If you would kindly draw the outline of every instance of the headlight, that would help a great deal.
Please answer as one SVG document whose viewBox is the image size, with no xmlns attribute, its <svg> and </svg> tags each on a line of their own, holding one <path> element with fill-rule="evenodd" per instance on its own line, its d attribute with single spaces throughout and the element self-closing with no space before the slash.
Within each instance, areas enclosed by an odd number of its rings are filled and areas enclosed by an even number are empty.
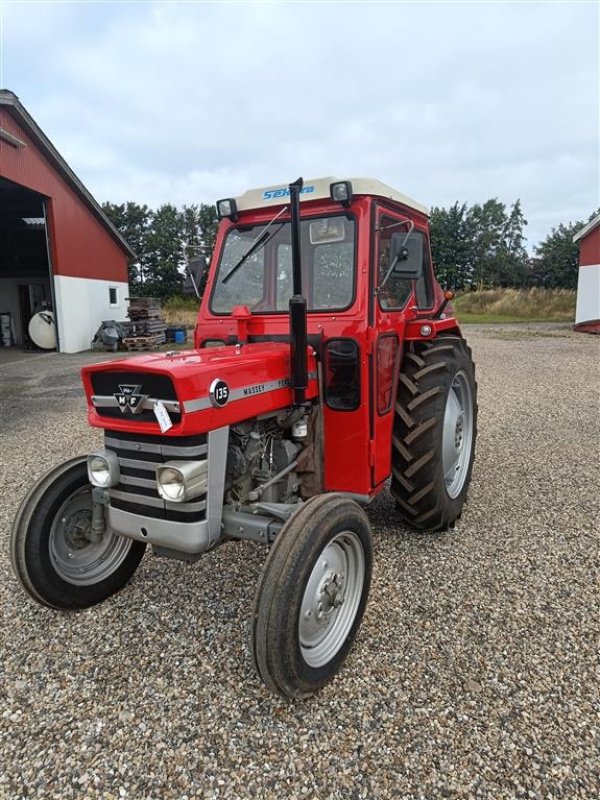
<svg viewBox="0 0 600 800">
<path fill-rule="evenodd" d="M 115 453 L 111 451 L 106 450 L 88 455 L 87 460 L 88 477 L 91 484 L 101 488 L 106 488 L 114 486 L 118 484 L 120 479 L 120 472 L 118 459 Z"/>
<path fill-rule="evenodd" d="M 156 467 L 156 476 L 159 495 L 165 500 L 171 502 L 184 502 L 202 495 L 207 491 L 208 479 L 208 465 L 207 460 L 188 462 L 169 462 Z"/>
<path fill-rule="evenodd" d="M 157 468 L 157 481 L 159 494 L 166 500 L 174 502 L 182 502 L 185 494 L 185 485 L 182 473 L 177 468 Z"/>
</svg>

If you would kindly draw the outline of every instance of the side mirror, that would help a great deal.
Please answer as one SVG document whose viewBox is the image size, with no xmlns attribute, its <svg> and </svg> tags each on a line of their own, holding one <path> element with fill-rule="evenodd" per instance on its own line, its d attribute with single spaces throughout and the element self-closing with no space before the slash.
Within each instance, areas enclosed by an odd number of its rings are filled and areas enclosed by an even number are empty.
<svg viewBox="0 0 600 800">
<path fill-rule="evenodd" d="M 406 233 L 400 232 L 392 234 L 390 244 L 391 274 L 395 279 L 416 280 L 423 276 L 423 236 L 417 232 L 411 231 L 407 238 Z"/>
</svg>

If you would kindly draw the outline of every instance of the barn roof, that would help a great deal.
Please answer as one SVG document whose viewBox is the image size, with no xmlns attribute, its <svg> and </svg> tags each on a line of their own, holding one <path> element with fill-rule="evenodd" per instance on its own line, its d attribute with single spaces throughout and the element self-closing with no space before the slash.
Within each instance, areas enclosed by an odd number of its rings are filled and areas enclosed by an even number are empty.
<svg viewBox="0 0 600 800">
<path fill-rule="evenodd" d="M 107 231 L 128 255 L 135 257 L 135 253 L 104 212 L 101 207 L 75 174 L 41 129 L 27 111 L 18 98 L 12 91 L 3 89 L 0 92 L 0 106 L 6 107 L 8 111 L 31 138 L 47 160 L 76 193 Z"/>
<path fill-rule="evenodd" d="M 573 243 L 578 241 L 586 236 L 596 228 L 600 226 L 600 214 L 599 214 L 585 225 L 573 238 Z"/>
</svg>

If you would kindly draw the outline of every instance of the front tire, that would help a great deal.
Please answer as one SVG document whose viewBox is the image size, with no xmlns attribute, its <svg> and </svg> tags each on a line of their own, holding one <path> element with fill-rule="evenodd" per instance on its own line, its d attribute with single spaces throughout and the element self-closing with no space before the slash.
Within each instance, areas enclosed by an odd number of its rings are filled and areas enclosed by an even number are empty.
<svg viewBox="0 0 600 800">
<path fill-rule="evenodd" d="M 372 565 L 372 547 L 369 523 L 365 513 L 354 501 L 338 494 L 327 494 L 311 498 L 292 516 L 278 534 L 265 564 L 255 599 L 251 636 L 251 647 L 255 668 L 259 676 L 273 693 L 292 699 L 308 697 L 323 687 L 337 673 L 350 650 L 364 613 L 370 585 Z"/>
<path fill-rule="evenodd" d="M 21 504 L 13 525 L 10 543 L 11 559 L 14 572 L 26 591 L 39 603 L 56 609 L 67 610 L 83 609 L 103 601 L 121 589 L 130 579 L 140 562 L 146 547 L 145 543 L 126 539 L 107 529 L 99 542 L 91 541 L 88 536 L 92 510 L 92 488 L 88 481 L 86 457 L 79 457 L 66 462 L 43 476 L 32 488 Z"/>
<path fill-rule="evenodd" d="M 461 515 L 472 473 L 477 429 L 477 386 L 471 352 L 464 339 L 453 336 L 442 336 L 430 342 L 416 343 L 405 353 L 398 388 L 392 445 L 392 476 L 391 489 L 399 512 L 410 525 L 420 530 L 437 531 L 452 527 Z"/>
</svg>

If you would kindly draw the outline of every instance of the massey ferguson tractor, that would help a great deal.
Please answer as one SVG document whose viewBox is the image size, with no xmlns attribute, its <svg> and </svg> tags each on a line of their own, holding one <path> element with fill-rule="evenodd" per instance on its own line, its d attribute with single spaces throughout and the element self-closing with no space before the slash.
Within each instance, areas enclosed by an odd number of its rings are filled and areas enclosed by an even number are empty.
<svg viewBox="0 0 600 800">
<path fill-rule="evenodd" d="M 56 609 L 80 609 L 99 603 L 121 589 L 132 577 L 149 543 L 155 555 L 191 562 L 225 541 L 245 538 L 269 547 L 252 610 L 250 644 L 256 672 L 273 693 L 300 699 L 317 691 L 336 674 L 351 648 L 365 610 L 372 570 L 371 530 L 364 508 L 389 484 L 399 519 L 422 532 L 451 529 L 462 512 L 472 472 L 477 419 L 476 386 L 471 354 L 452 315 L 444 313 L 452 296 L 437 285 L 431 263 L 427 208 L 376 180 L 326 178 L 250 191 L 217 203 L 220 224 L 207 285 L 194 334 L 194 349 L 147 354 L 85 367 L 82 371 L 90 425 L 104 429 L 104 449 L 72 459 L 52 470 L 31 489 L 18 510 L 11 538 L 12 563 L 19 581 L 36 601 Z"/>
</svg>

